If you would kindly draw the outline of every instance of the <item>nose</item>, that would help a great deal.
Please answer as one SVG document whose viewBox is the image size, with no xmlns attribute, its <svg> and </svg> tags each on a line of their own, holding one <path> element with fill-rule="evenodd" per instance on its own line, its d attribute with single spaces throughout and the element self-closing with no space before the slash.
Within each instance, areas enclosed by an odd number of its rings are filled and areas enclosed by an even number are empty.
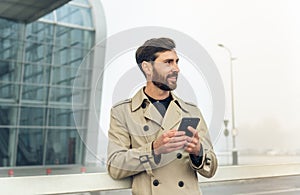
<svg viewBox="0 0 300 195">
<path fill-rule="evenodd" d="M 180 72 L 180 70 L 177 62 L 174 62 L 173 67 L 172 68 L 173 72 L 178 72 L 176 73 Z"/>
</svg>

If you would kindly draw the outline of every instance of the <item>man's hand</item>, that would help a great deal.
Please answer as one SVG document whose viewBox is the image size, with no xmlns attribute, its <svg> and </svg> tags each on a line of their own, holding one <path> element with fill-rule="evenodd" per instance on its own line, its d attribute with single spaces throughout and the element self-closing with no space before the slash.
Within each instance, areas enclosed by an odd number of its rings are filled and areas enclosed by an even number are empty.
<svg viewBox="0 0 300 195">
<path fill-rule="evenodd" d="M 187 137 L 187 142 L 188 142 L 185 148 L 184 148 L 188 153 L 192 154 L 196 157 L 197 156 L 199 156 L 201 147 L 200 140 L 200 138 L 198 134 L 197 130 L 190 126 L 189 125 L 188 130 L 193 133 L 193 137 Z"/>
<path fill-rule="evenodd" d="M 183 131 L 178 131 L 174 129 L 164 133 L 156 139 L 153 143 L 154 154 L 157 155 L 169 153 L 180 149 L 184 148 L 185 145 L 187 145 L 187 136 L 185 136 L 185 132 Z"/>
</svg>

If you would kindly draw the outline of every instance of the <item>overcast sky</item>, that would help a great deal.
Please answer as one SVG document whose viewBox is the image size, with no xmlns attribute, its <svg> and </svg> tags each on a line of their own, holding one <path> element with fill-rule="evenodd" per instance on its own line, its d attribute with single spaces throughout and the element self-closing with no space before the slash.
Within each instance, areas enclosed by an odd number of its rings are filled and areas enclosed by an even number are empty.
<svg viewBox="0 0 300 195">
<path fill-rule="evenodd" d="M 217 46 L 218 43 L 222 43 L 231 50 L 233 57 L 238 58 L 233 62 L 234 72 L 234 80 L 236 125 L 239 130 L 237 138 L 237 149 L 261 149 L 300 150 L 300 122 L 298 118 L 300 114 L 300 61 L 299 57 L 300 39 L 300 1 L 294 0 L 209 0 L 162 0 L 134 0 L 118 1 L 102 0 L 106 19 L 108 36 L 136 27 L 149 26 L 161 26 L 171 28 L 184 33 L 195 39 L 206 49 L 218 68 L 222 78 L 226 94 L 226 105 L 225 118 L 231 119 L 230 72 L 230 66 L 228 52 L 224 49 Z M 131 64 L 135 61 L 129 51 L 128 53 L 115 60 L 117 65 L 121 60 L 123 64 Z M 224 151 L 225 139 L 222 135 L 215 147 L 219 151 Z M 211 114 L 205 114 L 208 121 Z M 112 73 L 106 76 L 111 79 Z"/>
</svg>

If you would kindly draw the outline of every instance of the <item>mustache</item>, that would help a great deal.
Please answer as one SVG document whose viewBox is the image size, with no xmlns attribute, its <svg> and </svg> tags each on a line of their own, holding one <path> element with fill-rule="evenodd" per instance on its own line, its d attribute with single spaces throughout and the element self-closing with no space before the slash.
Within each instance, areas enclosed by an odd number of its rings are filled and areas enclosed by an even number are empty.
<svg viewBox="0 0 300 195">
<path fill-rule="evenodd" d="M 174 77 L 178 78 L 178 73 L 176 72 L 174 72 L 172 73 L 168 75 L 167 74 L 167 78 Z"/>
</svg>

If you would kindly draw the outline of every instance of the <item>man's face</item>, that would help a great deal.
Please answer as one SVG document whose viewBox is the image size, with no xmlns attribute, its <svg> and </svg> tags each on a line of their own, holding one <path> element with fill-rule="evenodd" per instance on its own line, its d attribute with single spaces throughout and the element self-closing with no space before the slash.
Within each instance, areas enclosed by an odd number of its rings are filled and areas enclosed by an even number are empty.
<svg viewBox="0 0 300 195">
<path fill-rule="evenodd" d="M 175 51 L 176 50 L 173 50 L 169 51 L 161 52 L 157 53 L 158 56 L 154 62 L 153 67 L 153 69 L 152 82 L 159 88 L 166 91 L 170 91 L 176 89 L 177 85 L 177 79 L 179 71 L 180 71 L 178 67 L 178 61 L 179 59 Z"/>
</svg>

